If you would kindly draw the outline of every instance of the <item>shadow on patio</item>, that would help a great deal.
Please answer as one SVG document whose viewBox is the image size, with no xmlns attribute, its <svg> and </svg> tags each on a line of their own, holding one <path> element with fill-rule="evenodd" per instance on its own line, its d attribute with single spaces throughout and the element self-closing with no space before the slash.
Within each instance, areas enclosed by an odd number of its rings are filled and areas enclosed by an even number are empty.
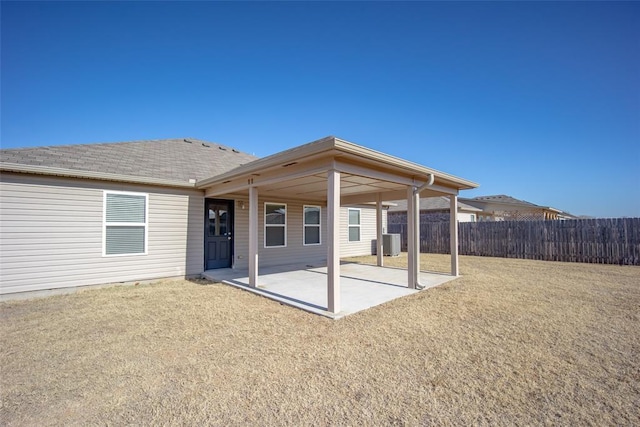
<svg viewBox="0 0 640 427">
<path fill-rule="evenodd" d="M 261 267 L 259 271 L 258 288 L 249 287 L 248 270 L 224 269 L 209 270 L 202 274 L 205 278 L 234 286 L 309 312 L 336 319 L 419 291 L 407 287 L 408 278 L 406 269 L 375 266 L 342 261 L 340 271 L 341 312 L 333 314 L 327 310 L 327 266 L 289 265 L 273 267 Z M 420 272 L 420 282 L 426 289 L 455 279 L 452 275 Z"/>
</svg>

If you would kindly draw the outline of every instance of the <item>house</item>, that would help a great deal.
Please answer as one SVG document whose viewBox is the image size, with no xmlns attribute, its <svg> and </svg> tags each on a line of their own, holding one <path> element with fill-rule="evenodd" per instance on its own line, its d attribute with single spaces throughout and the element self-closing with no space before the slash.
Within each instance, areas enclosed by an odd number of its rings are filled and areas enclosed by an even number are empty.
<svg viewBox="0 0 640 427">
<path fill-rule="evenodd" d="M 444 196 L 426 197 L 420 199 L 420 222 L 430 222 L 449 221 L 450 215 L 450 204 L 448 198 Z M 407 224 L 407 200 L 394 200 L 388 210 L 388 224 Z M 458 198 L 457 209 L 458 213 L 457 217 L 459 222 L 473 222 L 477 221 L 479 213 L 483 210 L 462 202 Z"/>
<path fill-rule="evenodd" d="M 469 199 L 461 197 L 459 201 L 482 210 L 478 217 L 479 220 L 497 221 L 510 220 L 546 220 L 577 219 L 574 215 L 552 207 L 538 205 L 506 195 L 493 195 L 489 196 L 481 196 Z"/>
<path fill-rule="evenodd" d="M 420 195 L 445 196 L 455 205 L 459 191 L 476 187 L 475 183 L 333 137 L 328 137 L 260 159 L 227 146 L 194 139 L 176 139 L 115 143 L 8 149 L 0 151 L 0 292 L 4 294 L 179 276 L 198 276 L 211 269 L 247 269 L 251 287 L 257 287 L 260 268 L 282 264 L 317 263 L 327 265 L 327 311 L 340 312 L 340 257 L 371 253 L 372 240 L 376 241 L 379 265 L 383 265 L 382 234 L 385 223 L 383 202 L 405 197 L 409 207 L 409 237 L 407 287 L 416 289 L 419 273 L 417 211 Z M 451 274 L 457 276 L 457 227 L 452 227 Z"/>
<path fill-rule="evenodd" d="M 496 195 L 494 196 L 482 196 L 474 198 L 459 198 L 457 205 L 459 222 L 492 221 L 517 220 L 553 220 L 576 219 L 577 217 L 567 212 L 547 206 L 541 206 L 505 195 Z M 446 196 L 420 198 L 420 222 L 426 222 L 449 221 L 449 202 Z M 407 202 L 403 200 L 392 201 L 388 211 L 388 224 L 407 224 Z"/>
</svg>

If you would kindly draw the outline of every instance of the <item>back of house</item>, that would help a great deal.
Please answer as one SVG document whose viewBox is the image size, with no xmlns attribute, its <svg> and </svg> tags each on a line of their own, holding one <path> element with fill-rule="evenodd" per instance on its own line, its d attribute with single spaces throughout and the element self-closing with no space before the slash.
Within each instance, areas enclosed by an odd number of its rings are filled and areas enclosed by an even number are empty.
<svg viewBox="0 0 640 427">
<path fill-rule="evenodd" d="M 207 190 L 198 184 L 257 161 L 257 157 L 228 146 L 191 138 L 8 149 L 0 150 L 0 294 L 9 294 L 171 277 L 197 276 L 212 268 L 248 268 L 248 197 L 231 193 L 222 197 L 207 197 Z M 298 262 L 321 265 L 326 262 L 326 203 L 317 200 L 266 193 L 259 198 L 259 216 L 260 264 L 264 266 Z M 370 254 L 376 234 L 376 212 L 373 205 L 341 206 L 341 256 Z M 383 220 L 386 229 L 386 211 Z"/>
</svg>

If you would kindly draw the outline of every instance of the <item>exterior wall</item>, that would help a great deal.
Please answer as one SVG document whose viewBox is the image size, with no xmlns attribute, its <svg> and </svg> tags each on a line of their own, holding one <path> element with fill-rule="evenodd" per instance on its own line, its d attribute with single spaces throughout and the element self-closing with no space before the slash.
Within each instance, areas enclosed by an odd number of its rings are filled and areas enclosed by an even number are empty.
<svg viewBox="0 0 640 427">
<path fill-rule="evenodd" d="M 200 274 L 203 270 L 204 250 L 203 239 L 204 199 L 201 191 L 43 176 L 3 173 L 0 182 L 0 261 L 2 268 L 0 279 L 0 293 L 9 293 L 50 289 Z M 129 191 L 147 193 L 149 199 L 147 255 L 103 257 L 103 190 Z"/>
<path fill-rule="evenodd" d="M 422 211 L 420 215 L 420 223 L 439 222 L 450 222 L 450 214 L 448 210 L 446 211 Z M 407 224 L 407 215 L 406 211 L 388 212 L 388 220 L 390 224 Z M 479 220 L 479 215 L 476 213 L 464 212 L 458 211 L 458 222 L 475 222 Z M 471 219 L 473 215 L 475 219 Z"/>
<path fill-rule="evenodd" d="M 548 218 L 545 212 L 541 210 L 506 210 L 504 211 L 494 211 L 495 218 L 501 218 L 505 220 L 522 220 L 526 221 L 539 220 L 551 219 L 553 218 Z"/>
<path fill-rule="evenodd" d="M 478 220 L 478 216 L 476 213 L 462 212 L 458 212 L 458 222 L 477 222 Z"/>
<path fill-rule="evenodd" d="M 0 293 L 4 294 L 152 279 L 166 277 L 199 275 L 204 269 L 204 195 L 202 191 L 23 174 L 2 173 L 0 184 Z M 259 216 L 260 266 L 306 263 L 313 265 L 325 265 L 327 254 L 326 240 L 327 206 L 321 205 L 321 245 L 303 246 L 303 205 L 318 205 L 304 202 L 260 197 Z M 104 190 L 146 193 L 149 201 L 147 255 L 103 256 L 103 232 Z M 340 253 L 342 257 L 371 254 L 376 236 L 376 217 L 375 206 L 361 206 L 361 241 L 348 243 L 348 206 L 341 207 Z M 287 203 L 287 247 L 264 248 L 264 202 Z M 248 200 L 237 199 L 235 204 L 234 268 L 248 268 Z M 383 213 L 383 231 L 387 228 L 386 209 Z"/>
<path fill-rule="evenodd" d="M 303 205 L 318 205 L 318 203 L 287 200 L 269 196 L 265 197 L 259 196 L 258 218 L 259 266 L 271 266 L 293 264 L 326 265 L 327 255 L 326 237 L 327 223 L 327 212 L 325 204 L 321 204 L 321 245 L 303 246 Z M 372 254 L 372 249 L 376 235 L 376 214 L 375 207 L 369 206 L 361 206 L 361 242 L 348 242 L 348 230 L 347 226 L 348 208 L 344 205 L 341 209 L 340 255 L 342 257 Z M 264 206 L 265 202 L 282 203 L 287 203 L 287 247 L 264 248 Z M 234 251 L 234 268 L 248 269 L 248 225 L 249 217 L 248 200 L 240 198 L 235 200 Z M 383 230 L 386 230 L 386 211 L 383 211 Z"/>
<path fill-rule="evenodd" d="M 345 206 L 341 207 L 340 216 L 341 225 L 340 236 L 340 256 L 344 257 L 364 255 L 370 255 L 375 253 L 376 227 L 376 211 L 375 206 L 367 205 L 361 206 Z M 348 242 L 348 207 L 361 209 L 361 221 L 360 242 Z M 383 233 L 387 232 L 387 211 L 383 209 Z"/>
<path fill-rule="evenodd" d="M 315 265 L 323 265 L 326 261 L 327 254 L 326 245 L 326 222 L 327 214 L 325 205 L 321 205 L 321 245 L 303 245 L 303 205 L 319 206 L 317 203 L 287 200 L 269 196 L 265 197 L 259 197 L 258 218 L 258 242 L 259 266 L 270 266 L 303 263 Z M 286 229 L 286 247 L 264 247 L 264 208 L 265 202 L 282 203 L 287 204 Z M 235 206 L 234 251 L 234 268 L 248 269 L 249 211 L 247 199 L 237 199 Z M 245 208 L 241 209 L 243 203 Z"/>
<path fill-rule="evenodd" d="M 529 221 L 534 220 L 557 219 L 557 212 L 546 211 L 544 208 L 532 206 L 510 205 L 503 203 L 493 203 L 485 201 L 472 201 L 468 204 L 472 204 L 482 209 L 484 214 L 480 220 L 491 221 L 509 221 L 520 220 Z"/>
</svg>

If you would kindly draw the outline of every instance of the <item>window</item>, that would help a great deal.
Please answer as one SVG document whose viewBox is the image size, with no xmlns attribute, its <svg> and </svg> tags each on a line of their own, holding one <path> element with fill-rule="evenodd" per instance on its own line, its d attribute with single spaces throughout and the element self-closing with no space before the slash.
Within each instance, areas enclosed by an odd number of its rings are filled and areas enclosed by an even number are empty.
<svg viewBox="0 0 640 427">
<path fill-rule="evenodd" d="M 265 218 L 264 223 L 265 227 L 264 238 L 264 247 L 286 247 L 286 204 L 270 203 L 265 203 Z"/>
<path fill-rule="evenodd" d="M 470 214 L 470 222 L 475 222 L 476 220 L 476 215 L 474 214 Z"/>
<path fill-rule="evenodd" d="M 229 223 L 228 225 L 229 220 L 228 203 L 224 202 L 222 203 L 208 202 L 207 208 L 208 212 L 208 237 L 221 236 L 230 236 Z"/>
<path fill-rule="evenodd" d="M 108 191 L 104 191 L 103 254 L 107 256 L 118 255 L 135 255 L 147 253 L 147 234 L 148 194 Z"/>
<path fill-rule="evenodd" d="M 320 223 L 321 217 L 321 208 L 318 206 L 303 206 L 303 230 L 304 238 L 303 245 L 321 245 L 321 240 L 320 236 L 321 232 L 321 227 Z"/>
<path fill-rule="evenodd" d="M 354 209 L 350 208 L 348 211 L 348 242 L 360 242 L 360 216 L 361 212 L 360 209 Z"/>
</svg>

